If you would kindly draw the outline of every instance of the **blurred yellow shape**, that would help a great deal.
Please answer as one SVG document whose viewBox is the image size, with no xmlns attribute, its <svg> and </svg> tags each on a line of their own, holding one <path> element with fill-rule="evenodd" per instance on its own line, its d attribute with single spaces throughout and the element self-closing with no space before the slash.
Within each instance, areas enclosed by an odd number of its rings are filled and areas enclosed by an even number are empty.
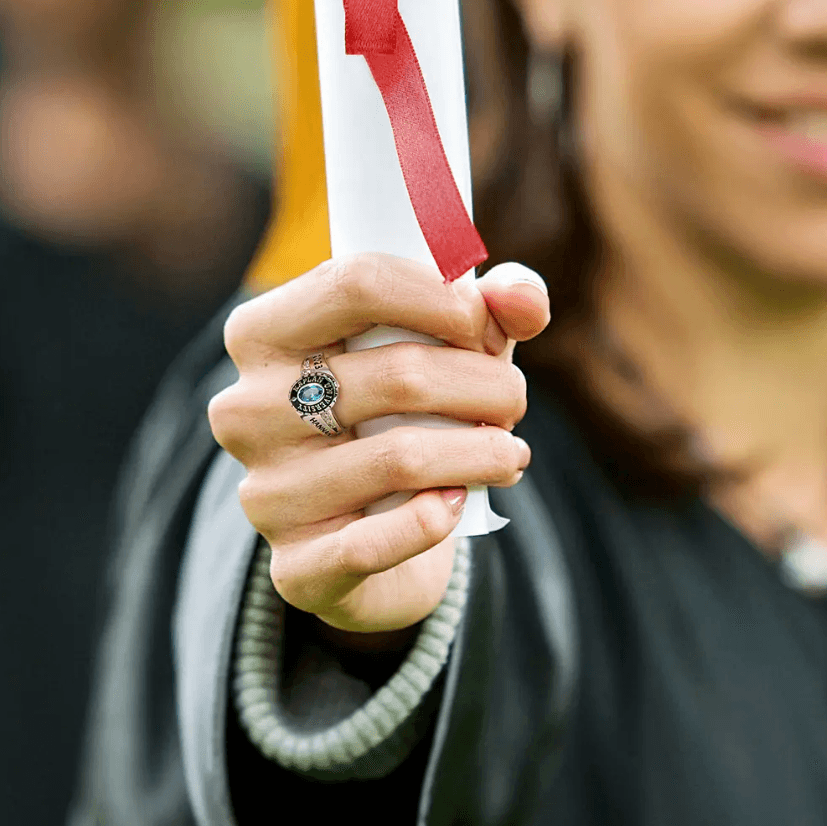
<svg viewBox="0 0 827 826">
<path fill-rule="evenodd" d="M 247 275 L 247 283 L 256 292 L 272 288 L 305 272 L 331 256 L 325 172 L 321 107 L 317 58 L 314 4 L 312 0 L 270 0 L 273 15 L 275 88 L 280 134 L 276 140 L 275 199 L 274 217 Z"/>
</svg>

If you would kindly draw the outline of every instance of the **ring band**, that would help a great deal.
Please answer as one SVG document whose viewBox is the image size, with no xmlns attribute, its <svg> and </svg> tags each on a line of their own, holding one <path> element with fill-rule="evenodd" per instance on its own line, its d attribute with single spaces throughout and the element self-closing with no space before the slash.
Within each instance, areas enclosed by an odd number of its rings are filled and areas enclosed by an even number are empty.
<svg viewBox="0 0 827 826">
<path fill-rule="evenodd" d="M 322 353 L 317 353 L 304 359 L 301 370 L 301 376 L 293 385 L 289 394 L 290 403 L 303 420 L 311 424 L 326 436 L 336 436 L 344 431 L 333 413 L 332 408 L 338 398 L 339 383 L 328 366 Z"/>
</svg>

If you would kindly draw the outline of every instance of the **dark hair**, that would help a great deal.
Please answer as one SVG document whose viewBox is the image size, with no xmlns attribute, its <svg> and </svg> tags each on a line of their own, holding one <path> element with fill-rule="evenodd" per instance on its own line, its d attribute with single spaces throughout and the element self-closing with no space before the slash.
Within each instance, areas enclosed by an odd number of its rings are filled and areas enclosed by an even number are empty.
<svg viewBox="0 0 827 826">
<path fill-rule="evenodd" d="M 574 416 L 603 467 L 613 476 L 622 490 L 631 496 L 672 500 L 695 495 L 720 475 L 692 455 L 690 430 L 673 417 L 663 415 L 656 425 L 644 427 L 627 422 L 616 413 L 593 384 L 593 376 L 608 369 L 634 389 L 646 394 L 645 382 L 633 363 L 607 346 L 601 333 L 595 298 L 596 276 L 606 249 L 592 219 L 578 169 L 572 120 L 577 61 L 573 54 L 540 56 L 559 72 L 561 100 L 554 118 L 539 118 L 532 114 L 529 95 L 531 49 L 519 15 L 509 0 L 469 0 L 464 4 L 475 220 L 491 255 L 484 270 L 504 261 L 518 261 L 541 273 L 549 287 L 552 320 L 545 333 L 518 348 L 518 360 L 532 384 L 549 387 Z"/>
</svg>

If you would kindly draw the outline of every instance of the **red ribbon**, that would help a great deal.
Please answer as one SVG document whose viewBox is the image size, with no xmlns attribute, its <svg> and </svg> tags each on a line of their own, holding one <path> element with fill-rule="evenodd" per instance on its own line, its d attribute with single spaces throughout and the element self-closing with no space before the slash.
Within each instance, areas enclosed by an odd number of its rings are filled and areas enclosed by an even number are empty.
<svg viewBox="0 0 827 826">
<path fill-rule="evenodd" d="M 397 0 L 344 0 L 346 54 L 364 56 L 379 89 L 389 115 L 401 168 L 417 220 L 437 265 L 447 282 L 451 282 L 487 259 L 488 253 L 464 205 L 443 147 L 420 66 L 408 32 L 398 11 Z"/>
</svg>

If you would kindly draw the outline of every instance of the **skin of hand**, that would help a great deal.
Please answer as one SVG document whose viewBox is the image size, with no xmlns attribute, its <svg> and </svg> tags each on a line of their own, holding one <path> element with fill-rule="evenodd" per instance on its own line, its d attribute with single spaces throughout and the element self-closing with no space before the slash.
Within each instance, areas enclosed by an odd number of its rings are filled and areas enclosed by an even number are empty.
<svg viewBox="0 0 827 826">
<path fill-rule="evenodd" d="M 549 301 L 539 276 L 516 264 L 501 265 L 474 283 L 464 279 L 446 285 L 435 269 L 386 255 L 371 254 L 333 260 L 235 309 L 225 326 L 226 349 L 239 369 L 239 381 L 210 401 L 209 416 L 215 439 L 246 467 L 248 474 L 238 493 L 247 516 L 272 549 L 271 576 L 276 590 L 291 605 L 340 630 L 368 636 L 412 627 L 428 615 L 442 598 L 452 570 L 455 543 L 448 537 L 460 518 L 468 485 L 512 486 L 531 460 L 528 446 L 510 433 L 526 410 L 526 379 L 511 359 L 515 341 L 529 339 L 542 331 L 549 321 Z M 341 387 L 334 411 L 345 432 L 335 437 L 325 436 L 300 418 L 287 399 L 305 356 L 322 350 Z M 404 412 L 427 412 L 487 426 L 441 430 L 401 426 L 371 438 L 356 439 L 349 429 L 357 422 Z M 345 354 L 343 341 L 376 325 L 387 325 L 424 333 L 444 341 L 444 347 L 405 343 Z M 362 509 L 392 492 L 420 490 L 405 504 L 387 513 L 365 517 Z"/>
</svg>

